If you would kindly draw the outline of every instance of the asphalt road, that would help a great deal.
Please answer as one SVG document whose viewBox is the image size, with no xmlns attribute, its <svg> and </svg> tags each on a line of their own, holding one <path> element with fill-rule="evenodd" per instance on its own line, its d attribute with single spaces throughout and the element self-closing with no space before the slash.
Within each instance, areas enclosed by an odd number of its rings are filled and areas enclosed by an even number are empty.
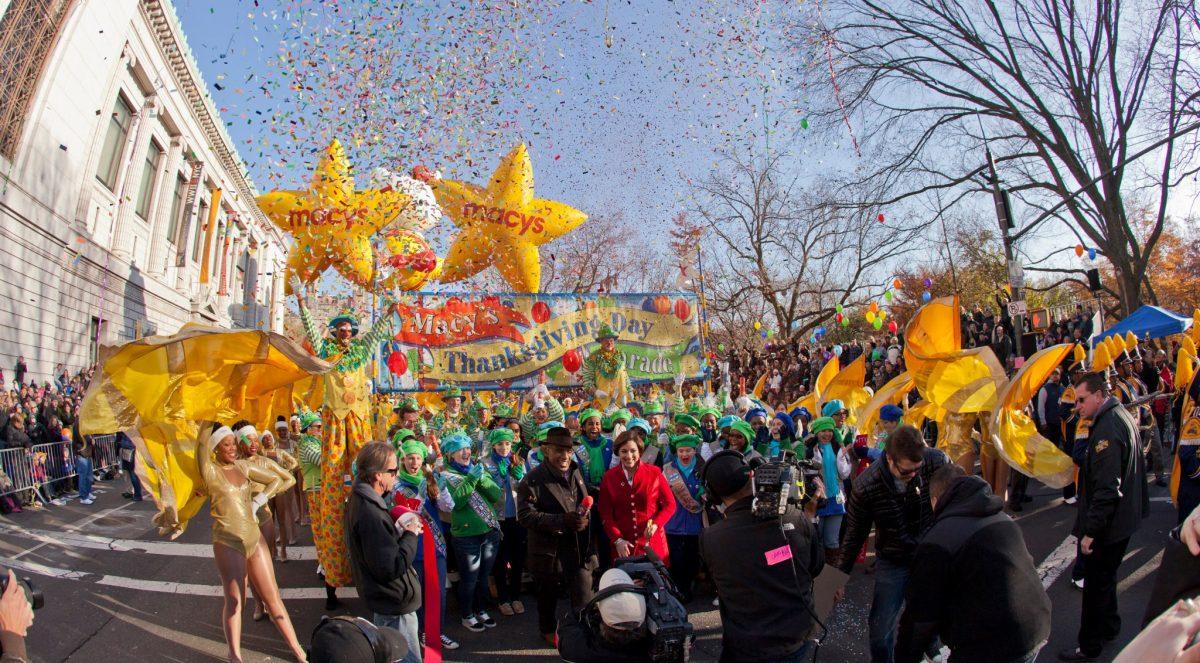
<svg viewBox="0 0 1200 663">
<path fill-rule="evenodd" d="M 68 504 L 0 517 L 0 563 L 17 568 L 21 575 L 29 575 L 45 592 L 46 606 L 38 612 L 28 642 L 34 661 L 221 661 L 226 650 L 220 623 L 221 602 L 217 570 L 211 558 L 211 541 L 207 509 L 175 542 L 159 538 L 151 522 L 152 502 L 134 503 L 121 497 L 123 479 L 96 483 L 97 502 L 87 507 L 72 499 Z M 1063 504 L 1057 491 L 1031 481 L 1032 502 L 1017 517 L 1053 604 L 1052 635 L 1039 660 L 1052 661 L 1057 650 L 1075 645 L 1081 594 L 1068 582 L 1075 541 L 1069 534 L 1076 508 Z M 1120 638 L 1105 654 L 1108 661 L 1137 633 L 1167 533 L 1175 522 L 1175 511 L 1162 488 L 1151 487 L 1152 513 L 1134 538 L 1121 569 L 1120 603 L 1123 625 Z M 483 633 L 470 633 L 453 623 L 447 631 L 464 645 L 445 654 L 448 661 L 523 661 L 556 658 L 538 638 L 533 597 L 526 598 L 527 613 L 507 618 L 492 611 L 500 626 Z M 833 612 L 820 661 L 867 661 L 866 626 L 872 583 L 870 571 L 861 564 L 851 577 L 846 598 Z M 292 548 L 292 561 L 275 564 L 284 599 L 302 643 L 306 641 L 323 613 L 324 594 L 316 572 L 315 555 L 308 532 L 301 532 L 300 548 Z M 697 637 L 693 660 L 716 661 L 720 651 L 720 618 L 708 595 L 701 595 L 689 608 Z M 287 650 L 269 623 L 245 620 L 243 643 L 246 661 L 288 660 Z M 356 598 L 349 598 L 340 612 L 365 614 L 365 609 Z"/>
</svg>

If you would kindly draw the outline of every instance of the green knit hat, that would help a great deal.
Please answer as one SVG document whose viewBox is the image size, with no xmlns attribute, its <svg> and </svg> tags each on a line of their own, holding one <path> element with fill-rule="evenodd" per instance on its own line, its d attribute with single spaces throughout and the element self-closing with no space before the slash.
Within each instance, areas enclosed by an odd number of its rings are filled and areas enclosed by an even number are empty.
<svg viewBox="0 0 1200 663">
<path fill-rule="evenodd" d="M 414 438 L 405 441 L 400 447 L 401 457 L 407 456 L 413 454 L 419 455 L 423 460 L 428 456 L 429 450 L 425 444 Z"/>
<path fill-rule="evenodd" d="M 583 410 L 579 415 L 579 421 L 581 425 L 589 419 L 595 417 L 600 419 L 603 424 L 603 414 L 598 410 L 590 407 Z"/>
<path fill-rule="evenodd" d="M 300 420 L 300 428 L 303 433 L 305 431 L 314 424 L 321 422 L 321 418 L 318 413 L 311 411 L 300 412 L 299 418 Z"/>
<path fill-rule="evenodd" d="M 677 424 L 682 424 L 690 427 L 694 430 L 700 430 L 700 423 L 696 417 L 689 414 L 677 414 L 674 418 L 674 422 Z"/>
<path fill-rule="evenodd" d="M 660 415 L 665 413 L 665 409 L 663 403 L 657 400 L 648 400 L 645 404 L 643 412 L 645 416 L 654 415 Z"/>
<path fill-rule="evenodd" d="M 398 429 L 392 438 L 392 445 L 396 448 L 401 448 L 406 441 L 412 439 L 416 439 L 416 434 L 411 429 Z"/>
<path fill-rule="evenodd" d="M 698 435 L 692 434 L 673 436 L 670 441 L 673 448 L 685 447 L 698 448 L 702 442 L 702 440 Z"/>
<path fill-rule="evenodd" d="M 631 413 L 628 410 L 622 409 L 613 412 L 607 417 L 603 423 L 603 427 L 609 429 L 613 428 L 618 421 L 628 424 L 632 417 Z"/>
<path fill-rule="evenodd" d="M 755 433 L 750 424 L 742 420 L 734 421 L 729 427 L 729 430 L 743 435 L 747 441 L 747 445 L 753 444 L 755 437 Z"/>
<path fill-rule="evenodd" d="M 516 436 L 510 428 L 504 427 L 499 427 L 489 431 L 487 438 L 489 445 L 496 445 L 505 442 L 512 442 Z"/>
<path fill-rule="evenodd" d="M 812 421 L 810 425 L 810 432 L 814 433 L 818 433 L 822 431 L 834 431 L 836 428 L 836 424 L 832 418 L 828 416 L 822 416 Z"/>
</svg>

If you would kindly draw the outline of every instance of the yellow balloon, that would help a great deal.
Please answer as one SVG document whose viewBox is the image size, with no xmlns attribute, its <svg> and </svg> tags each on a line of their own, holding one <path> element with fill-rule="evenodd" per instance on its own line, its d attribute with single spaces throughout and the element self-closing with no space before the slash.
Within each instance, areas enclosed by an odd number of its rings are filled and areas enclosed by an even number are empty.
<svg viewBox="0 0 1200 663">
<path fill-rule="evenodd" d="M 755 321 L 753 325 L 756 331 L 761 330 L 762 324 L 761 326 L 761 322 L 757 321 Z"/>
<path fill-rule="evenodd" d="M 434 253 L 425 239 L 415 232 L 400 230 L 386 233 L 384 237 L 385 254 L 381 255 L 379 268 L 382 285 L 387 289 L 417 290 L 440 274 L 442 262 Z"/>
<path fill-rule="evenodd" d="M 874 311 L 869 310 L 865 313 L 865 317 L 868 322 L 874 322 L 876 315 Z"/>
<path fill-rule="evenodd" d="M 362 287 L 370 287 L 375 277 L 374 258 L 369 239 L 399 213 L 409 201 L 409 197 L 396 191 L 377 189 L 355 190 L 353 176 L 344 148 L 335 138 L 326 149 L 313 174 L 310 189 L 303 191 L 272 191 L 257 198 L 258 205 L 276 225 L 293 236 L 295 240 L 288 258 L 288 272 L 297 276 L 306 284 L 313 281 L 331 265 L 346 279 Z"/>
<path fill-rule="evenodd" d="M 534 293 L 540 291 L 540 261 L 538 247 L 571 231 L 587 220 L 586 214 L 562 203 L 534 197 L 532 167 L 526 146 L 518 143 L 501 161 L 486 188 L 467 183 L 449 180 L 436 180 L 432 184 L 438 203 L 460 229 L 449 250 L 442 268 L 441 282 L 448 283 L 468 278 L 491 266 L 495 266 L 507 283 L 517 292 Z"/>
</svg>

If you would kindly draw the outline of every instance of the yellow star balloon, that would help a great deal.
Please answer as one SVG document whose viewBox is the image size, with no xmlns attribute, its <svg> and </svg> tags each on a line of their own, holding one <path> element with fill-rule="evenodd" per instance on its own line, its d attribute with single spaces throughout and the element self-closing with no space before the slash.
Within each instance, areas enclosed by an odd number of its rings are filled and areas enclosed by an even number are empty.
<svg viewBox="0 0 1200 663">
<path fill-rule="evenodd" d="M 385 189 L 355 190 L 352 170 L 342 145 L 335 139 L 329 144 L 314 171 L 309 189 L 305 191 L 275 191 L 259 196 L 257 202 L 266 215 L 279 227 L 293 236 L 294 240 L 288 259 L 288 277 L 295 274 L 303 283 L 311 283 L 331 265 L 349 281 L 361 287 L 370 287 L 375 277 L 375 263 L 369 238 L 394 218 L 410 200 L 404 193 Z"/>
<path fill-rule="evenodd" d="M 538 247 L 575 229 L 587 219 L 586 214 L 560 202 L 534 198 L 532 167 L 526 146 L 518 143 L 501 161 L 486 188 L 467 183 L 449 180 L 436 180 L 431 183 L 439 204 L 460 229 L 442 265 L 441 282 L 448 283 L 468 278 L 493 265 L 514 291 L 534 294 L 540 290 L 540 263 Z"/>
</svg>

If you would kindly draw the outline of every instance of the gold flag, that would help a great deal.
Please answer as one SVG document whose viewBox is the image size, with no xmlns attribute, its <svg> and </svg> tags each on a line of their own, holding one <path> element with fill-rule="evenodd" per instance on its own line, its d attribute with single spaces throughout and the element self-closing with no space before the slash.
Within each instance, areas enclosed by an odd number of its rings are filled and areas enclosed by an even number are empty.
<svg viewBox="0 0 1200 663">
<path fill-rule="evenodd" d="M 859 431 L 868 435 L 873 439 L 875 426 L 878 421 L 878 415 L 881 408 L 887 404 L 900 405 L 915 385 L 907 372 L 902 372 L 891 380 L 878 390 L 867 404 L 859 410 Z M 907 412 L 902 422 L 913 423 Z"/>
<path fill-rule="evenodd" d="M 996 451 L 1011 467 L 1052 487 L 1061 488 L 1072 482 L 1074 477 L 1074 465 L 1072 459 L 1039 433 L 1025 409 L 1049 376 L 1072 351 L 1072 344 L 1061 344 L 1046 348 L 1034 354 L 1004 387 L 998 398 L 998 407 L 992 415 L 991 426 L 991 439 Z"/>
</svg>

